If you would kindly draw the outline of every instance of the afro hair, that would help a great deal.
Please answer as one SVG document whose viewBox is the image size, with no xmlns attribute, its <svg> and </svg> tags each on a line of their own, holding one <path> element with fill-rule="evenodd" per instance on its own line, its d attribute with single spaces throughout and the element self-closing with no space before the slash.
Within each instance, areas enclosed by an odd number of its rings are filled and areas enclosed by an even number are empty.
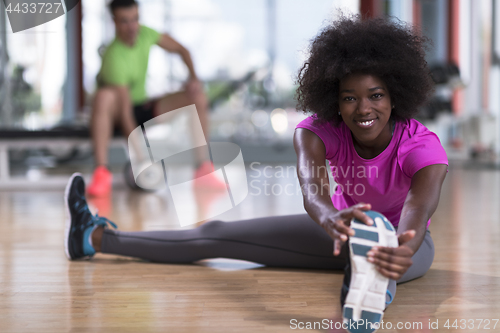
<svg viewBox="0 0 500 333">
<path fill-rule="evenodd" d="M 313 40 L 310 47 L 310 56 L 298 72 L 297 108 L 305 112 L 313 112 L 320 121 L 332 122 L 337 125 L 343 121 L 339 113 L 339 85 L 342 78 L 352 73 L 362 73 L 376 76 L 383 80 L 388 88 L 392 103 L 395 107 L 390 115 L 396 120 L 409 119 L 414 117 L 418 112 L 418 107 L 425 103 L 434 88 L 425 57 L 425 50 L 428 40 L 419 34 L 416 29 L 408 25 L 382 18 L 363 20 L 358 16 L 347 17 L 343 16 L 322 30 Z"/>
</svg>

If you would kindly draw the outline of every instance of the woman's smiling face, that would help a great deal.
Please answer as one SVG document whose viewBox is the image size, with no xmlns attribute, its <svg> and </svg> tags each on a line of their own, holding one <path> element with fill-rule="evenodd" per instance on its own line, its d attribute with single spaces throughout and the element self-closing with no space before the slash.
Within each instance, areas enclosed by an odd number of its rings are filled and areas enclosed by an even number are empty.
<svg viewBox="0 0 500 333">
<path fill-rule="evenodd" d="M 386 85 L 381 79 L 375 76 L 366 74 L 350 74 L 341 80 L 339 88 L 339 108 L 342 119 L 351 131 L 356 142 L 362 148 L 384 149 L 390 142 L 392 135 L 390 119 L 392 109 L 390 96 Z"/>
</svg>

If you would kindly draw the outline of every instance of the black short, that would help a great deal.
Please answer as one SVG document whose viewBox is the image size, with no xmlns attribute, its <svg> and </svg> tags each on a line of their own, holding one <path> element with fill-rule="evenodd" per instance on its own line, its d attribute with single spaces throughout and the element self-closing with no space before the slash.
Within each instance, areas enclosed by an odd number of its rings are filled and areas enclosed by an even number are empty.
<svg viewBox="0 0 500 333">
<path fill-rule="evenodd" d="M 134 105 L 133 109 L 134 117 L 138 125 L 141 125 L 146 122 L 154 118 L 155 116 L 154 110 L 156 103 L 155 99 L 151 101 L 148 101 L 142 104 L 136 105 Z"/>
</svg>

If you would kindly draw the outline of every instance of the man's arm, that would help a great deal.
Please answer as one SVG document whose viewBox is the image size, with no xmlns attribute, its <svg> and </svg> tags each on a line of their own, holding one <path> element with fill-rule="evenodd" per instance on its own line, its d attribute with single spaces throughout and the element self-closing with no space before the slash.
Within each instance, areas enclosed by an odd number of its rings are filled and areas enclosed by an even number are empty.
<svg viewBox="0 0 500 333">
<path fill-rule="evenodd" d="M 172 53 L 179 54 L 188 68 L 191 79 L 196 79 L 197 81 L 197 76 L 194 67 L 189 51 L 174 39 L 167 34 L 161 34 L 161 35 L 157 43 L 160 47 L 167 51 Z"/>
</svg>

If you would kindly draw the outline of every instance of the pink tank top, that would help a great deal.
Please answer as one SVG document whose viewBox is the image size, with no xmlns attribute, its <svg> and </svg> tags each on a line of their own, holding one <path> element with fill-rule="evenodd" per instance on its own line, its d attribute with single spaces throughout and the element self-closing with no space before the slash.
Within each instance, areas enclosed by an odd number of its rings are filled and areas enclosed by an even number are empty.
<svg viewBox="0 0 500 333">
<path fill-rule="evenodd" d="M 335 208 L 341 210 L 361 202 L 370 203 L 373 209 L 385 215 L 394 226 L 398 226 L 402 209 L 411 184 L 411 177 L 422 168 L 434 164 L 448 164 L 447 155 L 436 134 L 432 132 L 416 120 L 412 119 L 396 123 L 392 139 L 384 151 L 374 158 L 370 159 L 365 159 L 359 156 L 354 147 L 350 130 L 343 122 L 337 127 L 330 123 L 321 123 L 313 116 L 307 118 L 298 124 L 296 128 L 305 128 L 315 133 L 324 143 L 326 150 L 326 157 L 332 169 L 332 174 L 337 185 L 335 192 L 332 196 L 332 201 Z M 431 223 L 429 219 L 427 226 Z"/>
</svg>

